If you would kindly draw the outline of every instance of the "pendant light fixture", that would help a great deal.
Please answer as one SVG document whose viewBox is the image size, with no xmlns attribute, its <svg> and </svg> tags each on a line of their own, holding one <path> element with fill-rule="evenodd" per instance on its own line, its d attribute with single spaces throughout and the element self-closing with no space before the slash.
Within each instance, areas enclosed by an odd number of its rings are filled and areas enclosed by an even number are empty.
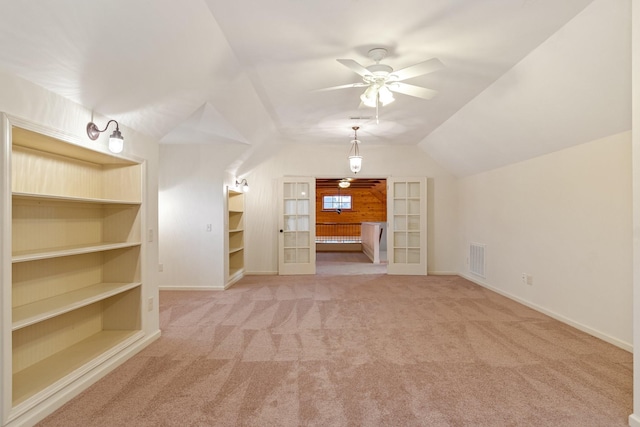
<svg viewBox="0 0 640 427">
<path fill-rule="evenodd" d="M 352 128 L 354 132 L 354 138 L 351 142 L 352 145 L 350 150 L 349 157 L 349 163 L 350 169 L 355 175 L 361 170 L 362 164 L 362 156 L 360 155 L 359 148 L 360 141 L 357 138 L 357 131 L 359 128 L 359 126 L 353 126 Z"/>
</svg>

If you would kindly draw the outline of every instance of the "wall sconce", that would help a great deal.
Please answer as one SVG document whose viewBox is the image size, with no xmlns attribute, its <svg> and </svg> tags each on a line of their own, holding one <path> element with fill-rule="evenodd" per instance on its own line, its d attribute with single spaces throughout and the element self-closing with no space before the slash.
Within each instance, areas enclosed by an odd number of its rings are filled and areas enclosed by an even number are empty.
<svg viewBox="0 0 640 427">
<path fill-rule="evenodd" d="M 359 128 L 359 126 L 353 126 L 352 128 L 354 131 L 354 138 L 351 142 L 352 145 L 350 150 L 349 157 L 349 163 L 351 171 L 356 174 L 361 170 L 362 164 L 362 157 L 359 152 L 359 146 L 360 142 L 357 138 L 357 131 Z"/>
<path fill-rule="evenodd" d="M 240 187 L 242 191 L 242 192 L 246 193 L 249 192 L 250 189 L 246 179 L 238 180 L 240 179 L 236 178 L 235 185 L 236 187 Z"/>
<path fill-rule="evenodd" d="M 102 132 L 106 131 L 108 127 L 112 122 L 116 123 L 116 128 L 110 136 L 109 141 L 108 147 L 111 152 L 116 153 L 121 153 L 123 150 L 123 138 L 119 130 L 119 126 L 118 122 L 114 120 L 110 120 L 107 124 L 103 130 L 99 130 L 97 126 L 93 122 L 89 122 L 86 128 L 87 134 L 91 140 L 96 140 Z"/>
</svg>

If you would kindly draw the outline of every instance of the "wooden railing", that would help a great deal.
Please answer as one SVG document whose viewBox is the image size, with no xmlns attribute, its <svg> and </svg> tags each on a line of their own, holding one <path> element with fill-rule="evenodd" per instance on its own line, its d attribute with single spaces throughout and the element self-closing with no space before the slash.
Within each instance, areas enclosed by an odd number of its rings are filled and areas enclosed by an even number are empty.
<svg viewBox="0 0 640 427">
<path fill-rule="evenodd" d="M 361 243 L 361 223 L 333 223 L 325 222 L 323 223 L 316 223 L 316 243 Z"/>
</svg>

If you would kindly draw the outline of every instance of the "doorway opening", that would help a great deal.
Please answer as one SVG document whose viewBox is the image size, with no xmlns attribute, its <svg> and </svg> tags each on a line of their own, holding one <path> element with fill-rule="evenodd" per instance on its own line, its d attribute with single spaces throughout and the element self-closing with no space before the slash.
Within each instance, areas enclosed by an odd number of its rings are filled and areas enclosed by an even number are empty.
<svg viewBox="0 0 640 427">
<path fill-rule="evenodd" d="M 322 275 L 365 274 L 386 274 L 387 270 L 386 232 L 387 224 L 387 178 L 316 178 L 316 274 Z"/>
</svg>

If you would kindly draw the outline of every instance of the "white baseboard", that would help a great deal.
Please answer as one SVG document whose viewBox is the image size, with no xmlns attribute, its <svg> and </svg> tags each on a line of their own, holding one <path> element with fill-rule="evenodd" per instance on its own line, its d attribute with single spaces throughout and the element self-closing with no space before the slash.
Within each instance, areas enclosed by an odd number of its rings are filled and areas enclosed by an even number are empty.
<svg viewBox="0 0 640 427">
<path fill-rule="evenodd" d="M 456 273 L 470 281 L 515 301 L 555 319 L 602 340 L 622 349 L 633 353 L 633 345 L 610 336 L 590 327 L 587 326 L 545 308 L 516 296 L 497 288 L 485 282 L 474 276 L 462 273 Z"/>
<path fill-rule="evenodd" d="M 73 382 L 48 398 L 39 403 L 27 412 L 11 420 L 5 427 L 27 427 L 32 426 L 51 414 L 92 385 L 129 359 L 148 345 L 160 337 L 162 331 L 158 330 L 139 340 Z"/>
<path fill-rule="evenodd" d="M 458 276 L 459 274 L 458 272 L 444 271 L 428 271 L 428 275 L 435 275 L 450 276 L 448 275 L 454 276 Z"/>
<path fill-rule="evenodd" d="M 256 271 L 247 271 L 246 270 L 245 275 L 254 275 L 252 276 L 259 275 L 278 275 L 278 272 L 276 271 L 262 271 L 264 272 Z"/>
<path fill-rule="evenodd" d="M 629 425 L 631 427 L 640 427 L 640 416 L 635 414 L 631 414 L 628 419 Z"/>
</svg>

